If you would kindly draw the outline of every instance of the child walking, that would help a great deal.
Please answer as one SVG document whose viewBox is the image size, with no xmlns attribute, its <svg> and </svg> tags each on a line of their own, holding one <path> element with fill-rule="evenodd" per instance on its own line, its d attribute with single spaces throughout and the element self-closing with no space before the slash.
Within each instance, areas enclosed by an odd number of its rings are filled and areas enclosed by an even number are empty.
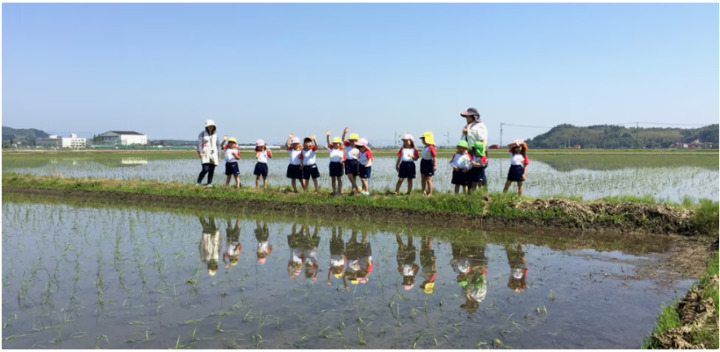
<svg viewBox="0 0 720 352">
<path fill-rule="evenodd" d="M 224 150 L 225 166 L 225 173 L 227 176 L 225 185 L 227 188 L 233 175 L 236 183 L 236 190 L 239 190 L 241 185 L 239 179 L 239 172 L 238 161 L 240 158 L 240 153 L 237 147 L 237 142 L 235 138 L 231 137 L 228 139 L 227 135 L 224 135 L 223 141 L 221 145 L 222 150 Z"/>
<path fill-rule="evenodd" d="M 394 195 L 398 195 L 401 185 L 406 177 L 408 180 L 408 189 L 407 194 L 410 195 L 412 190 L 413 180 L 416 175 L 416 170 L 415 161 L 419 158 L 419 154 L 415 146 L 412 134 L 405 134 L 400 138 L 403 142 L 403 147 L 398 152 L 398 157 L 396 163 L 396 170 L 398 173 L 399 180 L 397 182 Z"/>
<path fill-rule="evenodd" d="M 303 190 L 306 191 L 309 185 L 309 181 L 311 176 L 314 184 L 314 193 L 318 194 L 318 183 L 317 179 L 320 175 L 316 163 L 317 142 L 314 134 L 310 137 L 305 137 L 303 142 L 303 156 L 302 160 L 303 164 L 303 170 L 302 174 L 303 178 Z"/>
<path fill-rule="evenodd" d="M 484 143 L 480 141 L 476 141 L 471 148 L 471 153 L 472 161 L 471 159 L 472 168 L 470 171 L 470 178 L 469 193 L 471 193 L 478 187 L 482 187 L 487 185 L 487 181 L 485 172 L 485 168 L 488 166 Z"/>
<path fill-rule="evenodd" d="M 364 138 L 360 138 L 355 144 L 359 150 L 358 161 L 358 174 L 361 179 L 362 186 L 362 190 L 360 193 L 364 195 L 369 195 L 369 191 L 368 180 L 370 178 L 373 158 L 372 152 L 368 147 L 368 141 Z"/>
<path fill-rule="evenodd" d="M 272 159 L 272 154 L 270 150 L 266 146 L 265 142 L 261 139 L 256 140 L 255 157 L 257 160 L 253 174 L 256 176 L 256 189 L 260 188 L 259 187 L 259 181 L 261 176 L 263 180 L 264 189 L 267 189 L 268 163 L 268 159 Z"/>
<path fill-rule="evenodd" d="M 517 182 L 518 190 L 518 195 L 522 197 L 523 189 L 523 183 L 526 179 L 526 174 L 527 166 L 529 163 L 526 153 L 527 149 L 527 144 L 521 140 L 516 140 L 508 145 L 509 151 L 510 149 L 511 164 L 503 191 L 503 194 L 507 192 L 512 182 Z"/>
<path fill-rule="evenodd" d="M 286 177 L 292 180 L 293 193 L 298 193 L 295 181 L 300 180 L 300 184 L 304 189 L 304 181 L 302 173 L 303 163 L 302 165 L 303 153 L 302 146 L 298 137 L 294 137 L 294 133 L 290 133 L 286 142 L 286 146 L 289 153 L 289 163 L 286 174 Z"/>
<path fill-rule="evenodd" d="M 359 188 L 357 187 L 356 178 L 359 172 L 358 157 L 359 151 L 356 147 L 356 142 L 360 139 L 357 133 L 351 133 L 346 141 L 345 136 L 349 131 L 349 127 L 345 127 L 343 131 L 342 139 L 345 147 L 346 157 L 345 168 L 345 172 L 350 182 L 352 187 L 351 194 L 354 194 Z"/>
<path fill-rule="evenodd" d="M 342 177 L 344 173 L 344 169 L 346 160 L 346 154 L 341 137 L 334 137 L 331 144 L 330 136 L 331 132 L 327 129 L 326 134 L 327 143 L 329 151 L 329 156 L 330 162 L 329 167 L 329 171 L 331 178 L 332 189 L 333 189 L 332 195 L 340 195 L 342 191 Z"/>
<path fill-rule="evenodd" d="M 450 161 L 450 165 L 453 169 L 452 178 L 452 184 L 455 185 L 455 194 L 459 193 L 461 185 L 463 189 L 463 193 L 467 194 L 469 175 L 468 177 L 468 172 L 472 167 L 470 155 L 468 153 L 468 145 L 467 141 L 462 140 L 457 143 L 457 152 L 455 153 Z"/>
<path fill-rule="evenodd" d="M 432 196 L 433 188 L 432 177 L 437 169 L 436 162 L 437 164 L 437 155 L 434 143 L 434 137 L 432 132 L 426 131 L 420 138 L 424 146 L 421 155 L 420 172 L 421 170 L 421 184 L 423 195 Z"/>
</svg>

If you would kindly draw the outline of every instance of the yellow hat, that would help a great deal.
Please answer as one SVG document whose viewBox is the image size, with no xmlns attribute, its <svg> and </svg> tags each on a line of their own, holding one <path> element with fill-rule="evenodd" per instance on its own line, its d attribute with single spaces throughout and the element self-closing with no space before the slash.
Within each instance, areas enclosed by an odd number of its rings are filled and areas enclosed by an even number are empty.
<svg viewBox="0 0 720 352">
<path fill-rule="evenodd" d="M 357 133 L 353 133 L 349 135 L 348 140 L 359 140 L 359 135 Z"/>
<path fill-rule="evenodd" d="M 334 275 L 335 278 L 339 278 L 343 275 L 341 273 L 337 273 L 335 274 Z"/>
<path fill-rule="evenodd" d="M 232 142 L 237 143 L 237 141 L 235 137 L 230 137 L 228 140 L 228 142 Z"/>
<path fill-rule="evenodd" d="M 434 137 L 432 132 L 428 131 L 425 132 L 419 137 L 425 139 L 425 142 L 428 144 L 434 145 Z"/>
<path fill-rule="evenodd" d="M 356 279 L 352 279 L 349 281 L 353 284 L 358 284 L 358 280 Z"/>
<path fill-rule="evenodd" d="M 432 294 L 433 292 L 434 286 L 434 282 L 428 282 L 430 283 L 426 283 L 424 288 L 424 292 L 428 294 Z"/>
<path fill-rule="evenodd" d="M 342 144 L 342 139 L 339 137 L 334 137 L 332 140 L 333 145 L 334 143 L 338 143 Z"/>
</svg>

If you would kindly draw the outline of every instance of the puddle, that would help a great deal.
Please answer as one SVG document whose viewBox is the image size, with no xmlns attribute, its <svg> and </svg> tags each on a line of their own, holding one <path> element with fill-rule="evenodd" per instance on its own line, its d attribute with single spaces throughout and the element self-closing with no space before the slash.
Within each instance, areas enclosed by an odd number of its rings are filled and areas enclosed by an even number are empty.
<svg viewBox="0 0 720 352">
<path fill-rule="evenodd" d="M 569 246 L 546 245 L 529 234 L 493 233 L 472 230 L 459 236 L 442 229 L 400 230 L 264 218 L 214 216 L 131 209 L 13 202 L 4 198 L 2 235 L 3 313 L 3 348 L 272 348 L 442 348 L 638 348 L 653 326 L 661 306 L 686 293 L 692 281 L 646 273 L 647 267 L 663 259 L 661 253 L 638 250 L 598 250 L 595 244 Z"/>
</svg>

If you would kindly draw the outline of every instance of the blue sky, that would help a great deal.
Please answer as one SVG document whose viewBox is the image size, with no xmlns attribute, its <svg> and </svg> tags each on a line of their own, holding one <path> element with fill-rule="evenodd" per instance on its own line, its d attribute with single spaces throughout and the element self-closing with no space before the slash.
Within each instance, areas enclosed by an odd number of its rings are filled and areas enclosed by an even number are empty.
<svg viewBox="0 0 720 352">
<path fill-rule="evenodd" d="M 500 124 L 504 122 L 503 143 L 516 138 L 531 138 L 562 122 L 581 126 L 640 122 L 644 127 L 694 127 L 719 122 L 718 3 L 692 4 L 504 4 L 482 3 L 448 4 L 180 4 L 109 3 L 105 4 L 15 4 L 2 4 L 2 125 L 17 128 L 37 128 L 50 133 L 89 136 L 111 130 L 133 130 L 147 134 L 149 139 L 195 139 L 208 118 L 216 120 L 218 131 L 248 143 L 258 138 L 282 142 L 290 131 L 302 136 L 314 133 L 324 138 L 326 128 L 338 136 L 346 125 L 375 144 L 390 144 L 396 133 L 433 131 L 439 141 L 455 143 L 465 122 L 458 114 L 470 106 L 477 107 L 490 132 L 490 143 L 500 142 Z"/>
</svg>

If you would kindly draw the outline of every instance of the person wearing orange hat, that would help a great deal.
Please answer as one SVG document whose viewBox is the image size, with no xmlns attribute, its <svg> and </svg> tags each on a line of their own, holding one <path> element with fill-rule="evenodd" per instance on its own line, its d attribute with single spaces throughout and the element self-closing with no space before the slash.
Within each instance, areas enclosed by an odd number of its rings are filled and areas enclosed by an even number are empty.
<svg viewBox="0 0 720 352">
<path fill-rule="evenodd" d="M 225 173 L 227 177 L 226 181 L 225 186 L 228 187 L 230 183 L 231 177 L 234 176 L 236 184 L 236 190 L 239 190 L 241 186 L 239 178 L 239 169 L 238 162 L 240 158 L 240 152 L 237 146 L 237 142 L 235 138 L 230 136 L 229 140 L 227 135 L 225 135 L 221 144 L 221 148 L 224 152 L 225 163 Z"/>
<path fill-rule="evenodd" d="M 437 169 L 437 153 L 435 147 L 434 137 L 432 132 L 428 131 L 419 136 L 424 146 L 421 153 L 421 161 L 420 165 L 422 194 L 429 196 L 432 196 L 433 190 L 432 177 Z"/>
<path fill-rule="evenodd" d="M 511 159 L 510 167 L 505 185 L 503 190 L 503 194 L 507 192 L 512 182 L 517 182 L 518 190 L 518 195 L 522 197 L 523 189 L 523 183 L 526 179 L 527 166 L 529 163 L 526 153 L 528 148 L 526 143 L 521 140 L 516 140 L 508 145 Z"/>
</svg>

